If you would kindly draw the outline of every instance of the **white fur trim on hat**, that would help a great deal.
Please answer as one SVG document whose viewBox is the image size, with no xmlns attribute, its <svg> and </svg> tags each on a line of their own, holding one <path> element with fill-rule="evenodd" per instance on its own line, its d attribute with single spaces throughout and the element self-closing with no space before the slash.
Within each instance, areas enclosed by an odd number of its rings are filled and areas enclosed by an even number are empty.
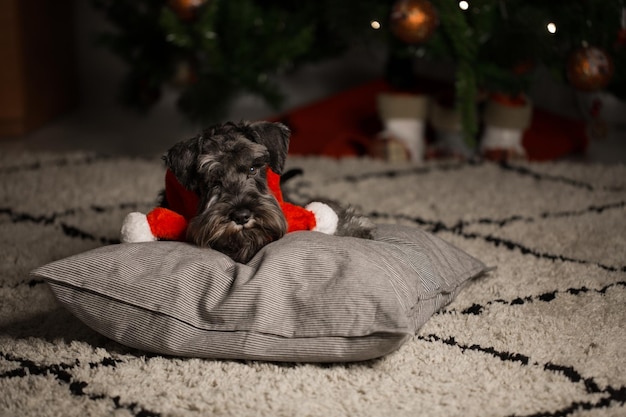
<svg viewBox="0 0 626 417">
<path fill-rule="evenodd" d="M 124 243 L 148 242 L 157 240 L 152 233 L 150 226 L 147 220 L 147 216 L 145 214 L 137 212 L 131 212 L 125 218 L 121 230 L 121 241 Z"/>
<path fill-rule="evenodd" d="M 310 202 L 305 208 L 313 213 L 316 220 L 316 227 L 312 230 L 328 234 L 333 234 L 336 232 L 338 223 L 338 215 L 331 207 L 326 204 L 319 202 Z"/>
</svg>

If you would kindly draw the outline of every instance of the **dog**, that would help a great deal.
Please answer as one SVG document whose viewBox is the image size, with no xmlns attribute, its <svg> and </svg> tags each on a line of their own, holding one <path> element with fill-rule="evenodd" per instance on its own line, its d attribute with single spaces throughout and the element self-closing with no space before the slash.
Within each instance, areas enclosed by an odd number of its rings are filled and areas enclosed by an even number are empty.
<svg viewBox="0 0 626 417">
<path fill-rule="evenodd" d="M 268 186 L 268 173 L 283 174 L 291 132 L 283 123 L 242 121 L 237 123 L 229 122 L 212 126 L 193 138 L 175 144 L 164 156 L 165 163 L 183 187 L 199 196 L 197 212 L 188 222 L 186 239 L 198 246 L 212 248 L 229 256 L 237 262 L 248 262 L 263 246 L 284 236 L 288 229 L 288 224 L 279 202 Z M 333 234 L 363 238 L 371 238 L 375 228 L 373 223 L 350 206 L 345 207 L 333 201 L 326 201 L 318 203 L 328 205 L 336 215 L 337 224 Z M 161 207 L 171 207 L 164 194 L 161 200 Z"/>
</svg>

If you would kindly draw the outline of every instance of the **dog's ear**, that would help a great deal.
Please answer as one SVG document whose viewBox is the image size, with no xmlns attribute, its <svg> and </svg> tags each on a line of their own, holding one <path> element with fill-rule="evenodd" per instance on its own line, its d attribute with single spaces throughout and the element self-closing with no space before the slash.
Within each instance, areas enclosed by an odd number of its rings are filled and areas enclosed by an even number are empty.
<svg viewBox="0 0 626 417">
<path fill-rule="evenodd" d="M 290 129 L 282 123 L 274 122 L 259 121 L 250 123 L 249 127 L 256 133 L 254 141 L 264 146 L 268 149 L 270 156 L 270 160 L 269 165 L 272 170 L 279 175 L 283 172 L 288 150 L 290 137 Z"/>
<path fill-rule="evenodd" d="M 173 173 L 179 182 L 187 189 L 191 191 L 196 191 L 197 183 L 198 157 L 200 153 L 202 137 L 200 135 L 193 138 L 179 142 L 169 149 L 163 157 L 166 165 Z"/>
</svg>

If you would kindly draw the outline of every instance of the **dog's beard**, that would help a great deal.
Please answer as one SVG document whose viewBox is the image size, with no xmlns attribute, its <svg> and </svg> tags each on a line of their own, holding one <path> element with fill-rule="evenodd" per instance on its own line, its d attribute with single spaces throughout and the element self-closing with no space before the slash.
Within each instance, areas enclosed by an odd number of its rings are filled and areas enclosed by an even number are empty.
<svg viewBox="0 0 626 417">
<path fill-rule="evenodd" d="M 232 220 L 228 210 L 221 210 L 217 206 L 204 213 L 200 213 L 190 221 L 187 231 L 187 240 L 199 246 L 211 248 L 227 255 L 237 262 L 246 263 L 264 246 L 283 237 L 287 230 L 286 219 L 277 204 L 272 204 L 266 210 L 255 210 L 250 220 L 244 225 L 238 224 Z"/>
</svg>

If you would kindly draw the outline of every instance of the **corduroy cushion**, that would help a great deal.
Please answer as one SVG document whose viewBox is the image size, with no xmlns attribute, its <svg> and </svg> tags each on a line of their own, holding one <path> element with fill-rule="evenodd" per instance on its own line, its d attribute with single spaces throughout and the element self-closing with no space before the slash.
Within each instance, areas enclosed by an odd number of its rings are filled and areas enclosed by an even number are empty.
<svg viewBox="0 0 626 417">
<path fill-rule="evenodd" d="M 379 357 L 397 349 L 439 309 L 451 301 L 467 280 L 480 274 L 486 269 L 483 263 L 437 237 L 418 229 L 380 224 L 374 240 L 330 236 L 315 232 L 294 232 L 265 247 L 247 264 L 238 264 L 221 253 L 178 242 L 157 242 L 113 245 L 100 248 L 42 266 L 31 273 L 33 277 L 45 279 L 60 302 L 88 326 L 119 343 L 157 353 L 192 357 L 317 362 L 354 361 Z"/>
</svg>

